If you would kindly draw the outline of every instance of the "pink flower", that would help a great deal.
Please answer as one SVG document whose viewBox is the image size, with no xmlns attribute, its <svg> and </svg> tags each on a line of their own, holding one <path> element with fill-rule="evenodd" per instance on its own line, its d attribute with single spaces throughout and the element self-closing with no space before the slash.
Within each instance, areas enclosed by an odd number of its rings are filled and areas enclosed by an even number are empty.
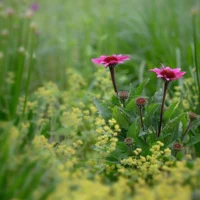
<svg viewBox="0 0 200 200">
<path fill-rule="evenodd" d="M 120 64 L 124 62 L 122 61 L 128 60 L 131 58 L 127 55 L 124 56 L 121 54 L 118 55 L 106 56 L 103 55 L 98 58 L 91 59 L 93 60 L 91 61 L 97 64 L 103 64 L 105 67 L 114 66 L 118 64 Z"/>
<path fill-rule="evenodd" d="M 180 79 L 186 72 L 181 71 L 181 69 L 179 68 L 175 68 L 175 69 L 168 67 L 164 67 L 166 66 L 162 65 L 162 69 L 155 68 L 151 70 L 149 70 L 156 73 L 158 78 L 162 78 L 163 80 L 170 81 Z"/>
</svg>

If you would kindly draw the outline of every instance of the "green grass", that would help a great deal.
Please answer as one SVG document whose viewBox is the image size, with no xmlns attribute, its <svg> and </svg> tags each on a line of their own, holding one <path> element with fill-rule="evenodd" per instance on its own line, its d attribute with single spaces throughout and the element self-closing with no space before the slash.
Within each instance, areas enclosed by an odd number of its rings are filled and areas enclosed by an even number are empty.
<svg viewBox="0 0 200 200">
<path fill-rule="evenodd" d="M 79 70 L 90 78 L 95 70 L 91 62 L 91 58 L 96 57 L 103 54 L 108 55 L 115 53 L 131 54 L 132 58 L 131 62 L 121 69 L 120 72 L 129 75 L 129 80 L 133 81 L 137 76 L 139 67 L 143 61 L 146 63 L 146 68 L 150 68 L 154 66 L 160 66 L 160 63 L 173 67 L 180 66 L 187 71 L 190 66 L 194 66 L 192 47 L 193 43 L 192 34 L 192 20 L 191 9 L 196 5 L 193 1 L 181 0 L 176 1 L 172 0 L 167 1 L 159 0 L 126 1 L 126 3 L 118 0 L 110 1 L 80 1 L 76 1 L 76 6 L 70 1 L 61 1 L 51 2 L 42 0 L 41 8 L 37 18 L 41 29 L 41 37 L 40 46 L 38 49 L 39 66 L 43 65 L 48 66 L 49 70 L 48 75 L 45 73 L 46 69 L 40 69 L 40 73 L 42 77 L 48 76 L 57 81 L 62 85 L 65 79 L 62 73 L 66 67 L 72 67 Z M 198 28 L 200 24 L 198 15 L 197 24 Z M 198 41 L 197 48 L 200 45 Z"/>
</svg>

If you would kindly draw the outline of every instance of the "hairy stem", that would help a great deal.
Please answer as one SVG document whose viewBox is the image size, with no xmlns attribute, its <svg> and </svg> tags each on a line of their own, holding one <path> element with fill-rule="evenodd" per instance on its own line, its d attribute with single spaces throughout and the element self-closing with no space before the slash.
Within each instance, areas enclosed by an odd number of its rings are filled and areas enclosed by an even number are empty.
<svg viewBox="0 0 200 200">
<path fill-rule="evenodd" d="M 118 94 L 118 92 L 115 79 L 115 75 L 114 66 L 110 65 L 112 66 L 109 66 L 109 68 L 110 72 L 113 85 L 115 93 Z"/>
<path fill-rule="evenodd" d="M 161 133 L 162 120 L 163 118 L 164 106 L 166 95 L 167 90 L 169 82 L 170 81 L 165 81 L 164 84 L 164 90 L 162 102 L 161 109 L 160 117 L 158 130 L 157 137 L 159 137 Z"/>
</svg>

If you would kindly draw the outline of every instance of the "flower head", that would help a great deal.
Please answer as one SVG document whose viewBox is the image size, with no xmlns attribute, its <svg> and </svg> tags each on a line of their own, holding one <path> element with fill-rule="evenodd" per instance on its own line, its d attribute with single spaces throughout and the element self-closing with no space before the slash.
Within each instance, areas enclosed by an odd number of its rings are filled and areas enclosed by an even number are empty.
<svg viewBox="0 0 200 200">
<path fill-rule="evenodd" d="M 121 91 L 119 92 L 118 93 L 118 97 L 123 101 L 127 100 L 129 95 L 128 91 Z"/>
<path fill-rule="evenodd" d="M 124 143 L 128 146 L 129 146 L 133 145 L 133 141 L 134 142 L 132 138 L 130 137 L 126 138 L 125 137 Z"/>
<path fill-rule="evenodd" d="M 189 119 L 193 121 L 197 119 L 198 119 L 198 115 L 197 114 L 192 112 L 188 112 L 187 114 L 188 114 Z"/>
<path fill-rule="evenodd" d="M 176 142 L 176 143 L 173 144 L 173 148 L 174 150 L 179 151 L 183 148 L 182 144 Z"/>
<path fill-rule="evenodd" d="M 147 102 L 145 98 L 141 97 L 140 97 L 136 99 L 136 105 L 139 106 L 144 106 L 146 103 Z"/>
<path fill-rule="evenodd" d="M 37 3 L 33 3 L 30 7 L 31 10 L 35 12 L 39 9 L 39 5 Z"/>
<path fill-rule="evenodd" d="M 180 68 L 175 68 L 175 69 L 168 67 L 164 67 L 166 66 L 162 65 L 162 69 L 155 68 L 150 70 L 151 71 L 155 73 L 156 73 L 158 78 L 161 78 L 166 81 L 170 81 L 179 79 L 187 72 L 182 72 Z"/>
<path fill-rule="evenodd" d="M 124 56 L 121 54 L 118 55 L 106 56 L 103 55 L 98 58 L 91 59 L 93 60 L 91 61 L 97 64 L 103 64 L 105 67 L 114 66 L 118 64 L 120 64 L 124 62 L 122 61 L 128 60 L 131 58 L 127 55 Z"/>
</svg>

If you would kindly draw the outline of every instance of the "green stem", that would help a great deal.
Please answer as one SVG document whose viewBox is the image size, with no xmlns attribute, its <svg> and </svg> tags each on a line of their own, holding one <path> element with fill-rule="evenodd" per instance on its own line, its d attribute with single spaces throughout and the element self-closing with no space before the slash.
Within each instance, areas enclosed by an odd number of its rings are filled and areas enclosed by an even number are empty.
<svg viewBox="0 0 200 200">
<path fill-rule="evenodd" d="M 144 124 L 142 114 L 142 106 L 139 106 L 139 112 L 141 124 L 142 129 L 144 132 Z"/>
<path fill-rule="evenodd" d="M 192 120 L 190 120 L 187 126 L 185 131 L 182 135 L 181 139 L 182 143 L 185 136 L 188 132 L 192 124 Z"/>
<path fill-rule="evenodd" d="M 194 15 L 196 14 L 192 15 L 192 19 L 193 31 L 193 35 L 194 51 L 194 63 L 196 71 L 197 86 L 198 88 L 198 97 L 200 103 L 200 82 L 199 73 L 198 66 L 197 51 L 198 53 L 197 44 L 196 29 L 196 15 Z M 200 105 L 199 107 L 199 112 L 200 110 Z"/>
<path fill-rule="evenodd" d="M 34 56 L 35 43 L 34 39 L 31 38 L 33 37 L 31 37 L 33 33 L 32 33 L 30 37 L 30 60 L 28 72 L 28 75 L 26 83 L 25 93 L 24 106 L 23 104 L 22 119 L 23 119 L 25 115 L 26 106 L 28 98 L 28 93 L 30 82 L 32 69 L 34 65 L 35 61 L 34 63 L 35 60 L 33 56 Z"/>
<path fill-rule="evenodd" d="M 13 94 L 13 96 L 11 108 L 11 117 L 13 118 L 15 116 L 18 103 L 19 99 L 20 92 L 21 86 L 23 75 L 24 69 L 25 55 L 23 54 L 18 56 L 18 64 L 17 68 L 18 68 L 16 75 L 16 79 L 13 91 L 14 96 Z"/>
<path fill-rule="evenodd" d="M 164 84 L 164 90 L 162 102 L 161 109 L 160 117 L 158 130 L 157 137 L 159 137 L 161 133 L 162 120 L 163 118 L 164 106 L 166 95 L 167 90 L 169 82 L 170 81 L 165 81 Z"/>
<path fill-rule="evenodd" d="M 123 107 L 124 109 L 126 107 L 125 100 L 122 101 Z"/>
</svg>

